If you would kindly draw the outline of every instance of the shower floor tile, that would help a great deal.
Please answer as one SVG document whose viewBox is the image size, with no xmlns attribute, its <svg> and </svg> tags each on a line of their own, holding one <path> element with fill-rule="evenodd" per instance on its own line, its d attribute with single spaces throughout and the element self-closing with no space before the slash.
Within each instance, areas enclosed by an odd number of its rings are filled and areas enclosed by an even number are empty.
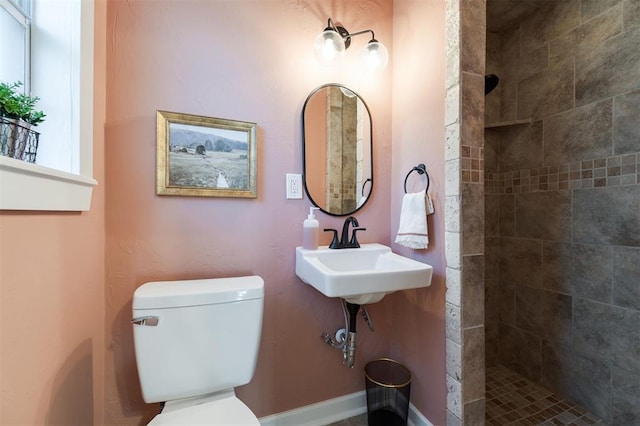
<svg viewBox="0 0 640 426">
<path fill-rule="evenodd" d="M 486 369 L 486 426 L 494 426 L 515 425 L 519 426 L 538 425 L 550 426 L 555 425 L 575 425 L 579 426 L 596 425 L 601 426 L 606 425 L 600 419 L 590 414 L 582 407 L 561 397 L 505 367 L 500 365 Z"/>
</svg>

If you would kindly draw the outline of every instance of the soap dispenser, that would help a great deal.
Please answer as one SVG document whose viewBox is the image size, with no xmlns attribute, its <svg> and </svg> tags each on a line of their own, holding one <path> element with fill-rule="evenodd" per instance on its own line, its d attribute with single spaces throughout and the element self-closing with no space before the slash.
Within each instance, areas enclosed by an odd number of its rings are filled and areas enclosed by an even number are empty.
<svg viewBox="0 0 640 426">
<path fill-rule="evenodd" d="M 319 235 L 319 224 L 318 220 L 314 217 L 314 210 L 320 210 L 316 207 L 310 207 L 310 211 L 308 217 L 303 223 L 303 249 L 314 250 L 318 249 Z"/>
</svg>

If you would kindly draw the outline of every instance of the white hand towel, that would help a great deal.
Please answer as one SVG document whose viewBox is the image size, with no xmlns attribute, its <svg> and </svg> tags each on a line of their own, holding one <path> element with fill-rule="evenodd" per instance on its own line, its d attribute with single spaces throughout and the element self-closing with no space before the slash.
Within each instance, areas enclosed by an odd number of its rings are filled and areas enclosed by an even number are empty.
<svg viewBox="0 0 640 426">
<path fill-rule="evenodd" d="M 395 242 L 401 245 L 414 249 L 426 249 L 429 242 L 427 224 L 427 214 L 431 214 L 434 212 L 432 203 L 428 194 L 425 190 L 417 193 L 408 193 L 404 195 L 401 208 L 399 229 L 396 237 Z"/>
</svg>

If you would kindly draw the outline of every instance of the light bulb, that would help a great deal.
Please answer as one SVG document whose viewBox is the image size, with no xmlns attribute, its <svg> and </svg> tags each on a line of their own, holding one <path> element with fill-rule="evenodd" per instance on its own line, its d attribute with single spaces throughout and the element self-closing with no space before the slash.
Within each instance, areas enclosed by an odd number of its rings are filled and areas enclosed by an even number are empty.
<svg viewBox="0 0 640 426">
<path fill-rule="evenodd" d="M 387 48 L 382 44 L 375 40 L 371 40 L 366 46 L 363 54 L 365 63 L 367 68 L 371 71 L 375 72 L 384 70 L 388 63 L 389 58 L 389 54 Z"/>
<path fill-rule="evenodd" d="M 335 31 L 331 29 L 327 29 L 317 36 L 314 42 L 314 53 L 319 63 L 325 66 L 333 66 L 340 62 L 345 50 L 345 44 L 343 38 Z"/>
</svg>

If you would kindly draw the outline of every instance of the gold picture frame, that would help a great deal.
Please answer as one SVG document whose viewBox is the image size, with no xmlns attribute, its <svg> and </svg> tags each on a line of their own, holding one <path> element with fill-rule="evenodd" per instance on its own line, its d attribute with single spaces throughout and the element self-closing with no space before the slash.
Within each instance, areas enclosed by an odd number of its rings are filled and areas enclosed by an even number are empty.
<svg viewBox="0 0 640 426">
<path fill-rule="evenodd" d="M 256 181 L 257 158 L 256 123 L 157 110 L 157 183 L 156 194 L 161 195 L 211 197 L 230 197 L 257 198 Z"/>
</svg>

